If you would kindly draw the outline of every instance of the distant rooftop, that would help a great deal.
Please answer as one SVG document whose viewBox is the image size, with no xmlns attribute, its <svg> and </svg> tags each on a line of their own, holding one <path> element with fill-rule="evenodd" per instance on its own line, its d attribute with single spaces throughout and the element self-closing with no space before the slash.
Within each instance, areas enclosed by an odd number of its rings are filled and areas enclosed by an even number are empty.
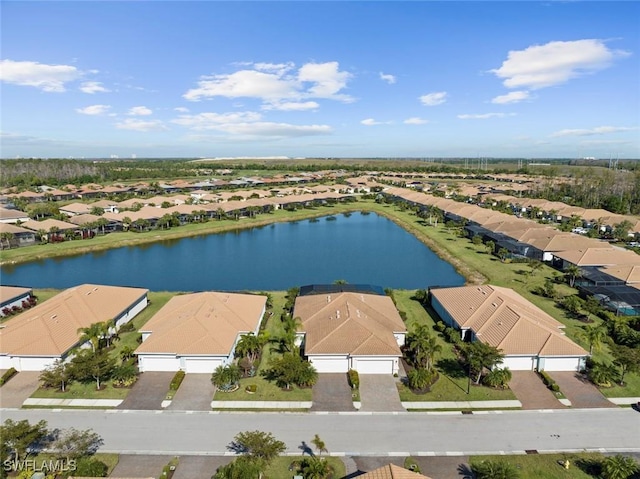
<svg viewBox="0 0 640 479">
<path fill-rule="evenodd" d="M 316 284 L 301 286 L 299 296 L 313 295 L 318 294 L 328 294 L 333 293 L 350 292 L 372 294 L 380 295 L 384 296 L 386 294 L 383 288 L 379 286 L 366 284 L 347 284 Z"/>
</svg>

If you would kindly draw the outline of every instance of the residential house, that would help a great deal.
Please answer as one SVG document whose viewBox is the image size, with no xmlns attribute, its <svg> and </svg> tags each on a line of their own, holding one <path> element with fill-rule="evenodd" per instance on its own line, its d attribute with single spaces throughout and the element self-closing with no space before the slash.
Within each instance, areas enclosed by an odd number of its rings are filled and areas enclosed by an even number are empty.
<svg viewBox="0 0 640 479">
<path fill-rule="evenodd" d="M 0 318 L 8 315 L 7 311 L 11 311 L 14 308 L 23 308 L 25 301 L 29 301 L 33 294 L 32 288 L 28 288 L 13 286 L 6 286 L 0 285 Z"/>
<path fill-rule="evenodd" d="M 10 223 L 12 224 L 25 222 L 31 219 L 27 213 L 14 209 L 0 208 L 0 223 L 8 224 Z"/>
</svg>

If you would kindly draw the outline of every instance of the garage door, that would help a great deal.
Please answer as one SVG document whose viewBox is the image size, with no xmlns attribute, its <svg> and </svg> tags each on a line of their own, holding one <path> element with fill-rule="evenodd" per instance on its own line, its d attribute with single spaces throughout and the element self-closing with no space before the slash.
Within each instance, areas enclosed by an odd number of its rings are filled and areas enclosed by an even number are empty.
<svg viewBox="0 0 640 479">
<path fill-rule="evenodd" d="M 337 358 L 329 358 L 309 357 L 309 361 L 311 362 L 318 373 L 346 373 L 348 370 L 348 361 L 347 357 Z"/>
<path fill-rule="evenodd" d="M 529 356 L 525 357 L 516 357 L 506 356 L 503 362 L 499 367 L 507 367 L 513 371 L 531 371 L 535 368 L 535 364 L 534 357 Z"/>
<path fill-rule="evenodd" d="M 359 374 L 393 374 L 393 367 L 394 361 L 393 359 L 375 360 L 368 360 L 358 359 L 356 365 L 356 369 Z"/>
<path fill-rule="evenodd" d="M 217 367 L 223 364 L 222 359 L 212 358 L 184 358 L 184 370 L 188 373 L 213 373 Z"/>
<path fill-rule="evenodd" d="M 545 357 L 544 360 L 544 370 L 549 371 L 578 371 L 580 364 L 580 358 L 553 358 Z"/>
<path fill-rule="evenodd" d="M 139 355 L 139 368 L 141 372 L 154 371 L 165 371 L 172 372 L 180 370 L 180 362 L 178 358 L 174 356 L 151 356 Z"/>
</svg>

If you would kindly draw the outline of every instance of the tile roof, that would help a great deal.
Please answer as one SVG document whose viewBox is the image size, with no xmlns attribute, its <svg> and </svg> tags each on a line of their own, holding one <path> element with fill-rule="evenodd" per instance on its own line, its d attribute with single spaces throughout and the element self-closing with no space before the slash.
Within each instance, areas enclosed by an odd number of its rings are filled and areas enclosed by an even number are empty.
<svg viewBox="0 0 640 479">
<path fill-rule="evenodd" d="M 90 284 L 86 284 L 67 289 L 48 300 L 8 320 L 0 330 L 0 354 L 23 355 L 61 356 L 76 345 L 79 339 L 78 329 L 88 327 L 92 324 L 116 318 L 145 295 L 149 290 L 138 288 L 121 287 Z"/>
<path fill-rule="evenodd" d="M 392 300 L 387 296 L 345 292 L 336 294 L 320 294 L 297 297 L 294 308 L 294 317 L 299 317 L 302 323 L 298 330 L 305 333 L 305 353 L 310 354 L 390 355 L 399 357 L 401 353 L 393 332 L 406 332 L 406 328 Z"/>
<path fill-rule="evenodd" d="M 19 287 L 13 286 L 6 286 L 0 285 L 0 305 L 10 301 L 22 296 L 26 294 L 32 294 L 32 288 Z"/>
<path fill-rule="evenodd" d="M 622 280 L 627 284 L 640 283 L 640 265 L 616 265 L 614 266 L 607 266 L 600 268 L 600 271 L 616 278 Z"/>
<path fill-rule="evenodd" d="M 136 353 L 160 353 L 210 355 L 229 355 L 234 347 L 238 334 L 254 332 L 260 323 L 267 297 L 258 295 L 218 292 L 200 292 L 175 296 L 170 300 L 142 327 L 141 331 L 151 333 L 147 339 L 136 349 Z"/>
<path fill-rule="evenodd" d="M 472 330 L 478 339 L 501 350 L 507 355 L 535 354 L 542 355 L 581 356 L 588 353 L 563 335 L 561 329 L 565 326 L 511 289 L 488 285 L 434 289 L 430 292 L 446 310 L 461 328 Z"/>
<path fill-rule="evenodd" d="M 379 468 L 361 475 L 357 476 L 360 479 L 430 479 L 429 477 L 409 470 L 393 464 L 388 464 Z"/>
<path fill-rule="evenodd" d="M 52 227 L 55 227 L 62 231 L 70 229 L 75 229 L 76 225 L 66 222 L 54 219 L 46 219 L 41 221 L 31 220 L 24 222 L 21 226 L 25 228 L 29 229 L 33 231 L 44 230 L 48 233 Z"/>
<path fill-rule="evenodd" d="M 602 247 L 592 247 L 555 252 L 554 255 L 559 258 L 578 266 L 595 266 L 640 264 L 640 256 L 632 251 L 614 247 Z"/>
</svg>

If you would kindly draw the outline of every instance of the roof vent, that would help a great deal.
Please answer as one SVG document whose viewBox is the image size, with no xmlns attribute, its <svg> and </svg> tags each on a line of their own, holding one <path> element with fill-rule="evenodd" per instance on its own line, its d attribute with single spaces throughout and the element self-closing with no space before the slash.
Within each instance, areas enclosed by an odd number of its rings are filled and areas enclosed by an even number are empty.
<svg viewBox="0 0 640 479">
<path fill-rule="evenodd" d="M 492 302 L 492 306 L 495 307 L 497 307 L 497 304 L 494 302 Z"/>
<path fill-rule="evenodd" d="M 57 316 L 57 314 L 53 314 L 50 319 L 55 319 Z"/>
<path fill-rule="evenodd" d="M 340 319 L 340 312 L 338 309 L 336 312 L 336 319 Z"/>
<path fill-rule="evenodd" d="M 331 299 L 331 295 L 327 295 L 327 303 L 330 303 Z"/>
</svg>

